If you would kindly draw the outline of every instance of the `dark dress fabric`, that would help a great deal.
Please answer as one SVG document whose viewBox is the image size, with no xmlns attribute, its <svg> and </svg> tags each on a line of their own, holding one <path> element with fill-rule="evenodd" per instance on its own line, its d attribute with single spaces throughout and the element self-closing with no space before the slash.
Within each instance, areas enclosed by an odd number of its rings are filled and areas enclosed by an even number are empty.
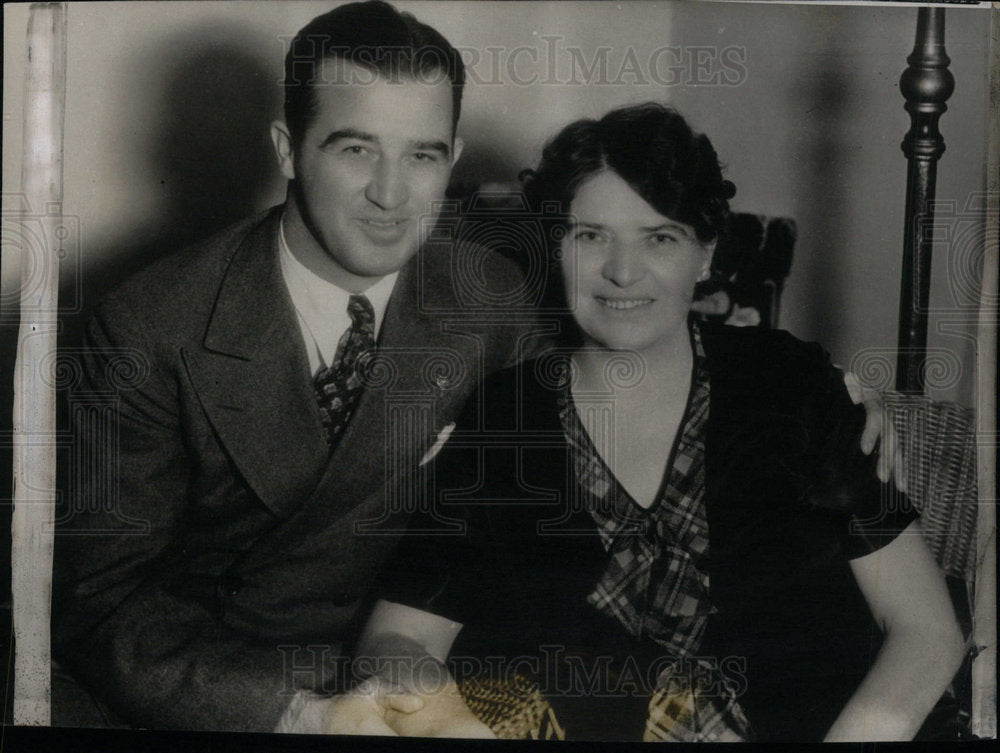
<svg viewBox="0 0 1000 753">
<path fill-rule="evenodd" d="M 759 741 L 819 741 L 870 666 L 881 644 L 881 637 L 847 563 L 887 544 L 916 517 L 903 497 L 875 477 L 873 460 L 858 448 L 865 410 L 851 403 L 840 375 L 819 346 L 803 343 L 781 331 L 701 325 L 711 387 L 705 450 L 709 554 L 695 565 L 708 572 L 713 607 L 698 655 L 733 687 Z M 608 564 L 593 517 L 580 504 L 557 407 L 558 384 L 545 355 L 493 375 L 470 400 L 448 442 L 435 460 L 427 509 L 416 517 L 388 569 L 382 596 L 464 623 L 451 655 L 456 675 L 483 673 L 499 678 L 516 673 L 531 675 L 565 720 L 569 736 L 637 740 L 659 667 L 676 659 L 650 640 L 630 638 L 621 625 L 589 605 L 586 599 Z"/>
</svg>

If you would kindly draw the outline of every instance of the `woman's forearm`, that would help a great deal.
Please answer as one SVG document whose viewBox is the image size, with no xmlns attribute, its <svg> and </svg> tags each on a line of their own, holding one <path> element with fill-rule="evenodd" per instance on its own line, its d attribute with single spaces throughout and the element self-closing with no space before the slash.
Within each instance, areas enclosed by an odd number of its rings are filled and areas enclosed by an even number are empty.
<svg viewBox="0 0 1000 753">
<path fill-rule="evenodd" d="M 925 543 L 918 521 L 914 521 L 890 543 L 872 553 L 850 561 L 852 572 L 885 637 L 882 648 L 870 670 L 827 734 L 827 741 L 911 740 L 960 667 L 965 648 L 943 575 Z"/>
<path fill-rule="evenodd" d="M 877 659 L 828 732 L 825 740 L 829 742 L 911 740 L 953 678 L 961 663 L 965 649 L 958 629 L 931 630 L 910 629 L 895 631 L 887 635 Z"/>
</svg>

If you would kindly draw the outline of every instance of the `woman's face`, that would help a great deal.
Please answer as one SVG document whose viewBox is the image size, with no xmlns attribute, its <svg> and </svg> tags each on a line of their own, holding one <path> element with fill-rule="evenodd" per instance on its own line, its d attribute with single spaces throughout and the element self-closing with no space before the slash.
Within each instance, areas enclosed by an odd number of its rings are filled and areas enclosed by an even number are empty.
<svg viewBox="0 0 1000 753">
<path fill-rule="evenodd" d="M 686 323 L 696 281 L 708 270 L 714 245 L 699 242 L 692 227 L 661 215 L 613 171 L 605 170 L 586 180 L 578 190 L 572 202 L 569 231 L 564 242 L 562 269 L 568 300 L 577 322 L 589 341 L 602 347 L 642 352 L 678 344 L 678 338 L 688 338 Z"/>
</svg>

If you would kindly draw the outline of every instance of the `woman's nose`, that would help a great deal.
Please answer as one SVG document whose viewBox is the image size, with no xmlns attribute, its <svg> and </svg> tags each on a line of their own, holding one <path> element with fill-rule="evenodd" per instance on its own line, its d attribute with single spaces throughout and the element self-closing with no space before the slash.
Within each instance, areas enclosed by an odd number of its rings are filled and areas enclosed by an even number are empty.
<svg viewBox="0 0 1000 753">
<path fill-rule="evenodd" d="M 627 244 L 616 243 L 609 245 L 608 254 L 602 272 L 604 277 L 619 287 L 628 287 L 641 279 L 644 273 L 641 255 Z"/>
</svg>

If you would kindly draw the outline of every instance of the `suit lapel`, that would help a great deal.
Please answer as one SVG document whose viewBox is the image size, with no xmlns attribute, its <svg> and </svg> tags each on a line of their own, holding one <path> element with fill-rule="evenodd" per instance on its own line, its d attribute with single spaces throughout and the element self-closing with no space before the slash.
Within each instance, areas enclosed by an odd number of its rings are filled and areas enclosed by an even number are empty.
<svg viewBox="0 0 1000 753">
<path fill-rule="evenodd" d="M 184 349 L 183 357 L 191 380 L 207 414 L 225 449 L 255 492 L 272 511 L 283 516 L 292 500 L 302 501 L 314 487 L 328 454 L 311 384 L 308 361 L 293 308 L 281 275 L 277 254 L 278 209 L 251 231 L 234 253 L 227 268 L 201 348 Z"/>
</svg>

